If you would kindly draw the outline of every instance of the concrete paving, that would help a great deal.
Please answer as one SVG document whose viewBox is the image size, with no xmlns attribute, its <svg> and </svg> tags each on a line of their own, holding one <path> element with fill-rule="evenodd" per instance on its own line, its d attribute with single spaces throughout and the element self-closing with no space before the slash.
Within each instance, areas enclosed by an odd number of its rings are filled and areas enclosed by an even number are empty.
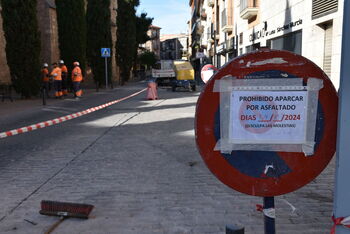
<svg viewBox="0 0 350 234">
<path fill-rule="evenodd" d="M 255 205 L 262 202 L 261 198 L 244 195 L 234 191 L 222 184 L 212 175 L 203 162 L 196 148 L 193 130 L 195 107 L 199 92 L 175 92 L 162 88 L 159 92 L 160 99 L 155 101 L 145 101 L 143 94 L 95 113 L 55 126 L 0 140 L 0 184 L 1 190 L 0 209 L 0 233 L 42 233 L 59 218 L 39 215 L 41 200 L 51 200 L 94 204 L 95 207 L 88 220 L 66 219 L 53 233 L 115 234 L 142 233 L 225 233 L 225 224 L 237 224 L 245 227 L 245 233 L 263 233 L 263 215 L 255 210 Z M 298 233 L 316 234 L 329 233 L 331 228 L 332 196 L 334 173 L 334 161 L 315 181 L 295 192 L 276 197 L 277 233 L 293 234 Z M 53 104 L 48 111 L 41 107 L 34 110 L 29 108 L 24 114 L 13 113 L 14 118 L 0 117 L 0 128 L 22 127 L 17 125 L 59 116 L 65 112 L 76 111 L 112 100 L 132 93 L 146 86 L 141 83 L 113 91 L 90 95 L 79 103 L 67 101 Z"/>
</svg>

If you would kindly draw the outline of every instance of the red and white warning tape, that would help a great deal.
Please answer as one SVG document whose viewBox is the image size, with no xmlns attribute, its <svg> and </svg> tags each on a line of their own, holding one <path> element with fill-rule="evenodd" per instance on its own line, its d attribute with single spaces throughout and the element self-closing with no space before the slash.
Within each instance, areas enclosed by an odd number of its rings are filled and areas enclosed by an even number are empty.
<svg viewBox="0 0 350 234">
<path fill-rule="evenodd" d="M 256 204 L 256 210 L 263 213 L 266 216 L 270 218 L 275 219 L 276 217 L 275 209 L 273 208 L 269 208 L 265 209 L 264 210 L 263 205 L 260 204 Z"/>
<path fill-rule="evenodd" d="M 332 216 L 333 226 L 331 230 L 331 234 L 335 234 L 336 232 L 336 226 L 342 226 L 348 228 L 350 228 L 350 216 L 348 217 L 341 217 L 335 218 L 334 215 Z"/>
<path fill-rule="evenodd" d="M 20 128 L 0 133 L 0 138 L 4 138 L 27 132 L 32 131 L 50 126 L 64 122 L 68 120 L 74 119 L 81 116 L 100 110 L 112 105 L 123 101 L 130 98 L 138 95 L 143 92 L 147 90 L 147 88 L 145 88 L 145 89 L 120 99 L 115 100 L 99 106 L 87 109 L 83 111 L 68 115 L 58 118 L 42 122 L 25 127 Z"/>
</svg>

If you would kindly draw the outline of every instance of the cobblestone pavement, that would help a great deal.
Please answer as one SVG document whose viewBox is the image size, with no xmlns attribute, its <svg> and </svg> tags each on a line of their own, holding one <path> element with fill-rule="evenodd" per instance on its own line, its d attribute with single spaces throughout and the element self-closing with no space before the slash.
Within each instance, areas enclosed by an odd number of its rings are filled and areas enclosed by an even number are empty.
<svg viewBox="0 0 350 234">
<path fill-rule="evenodd" d="M 62 201 L 91 203 L 96 206 L 88 220 L 66 219 L 53 233 L 110 234 L 147 233 L 224 233 L 225 224 L 236 224 L 244 226 L 247 233 L 263 233 L 263 216 L 255 210 L 255 204 L 263 202 L 261 198 L 244 195 L 234 191 L 219 182 L 209 171 L 201 159 L 196 148 L 193 128 L 195 108 L 198 93 L 174 92 L 160 88 L 160 101 L 144 101 L 144 94 L 90 115 L 55 126 L 5 139 L 0 142 L 0 184 L 1 188 L 0 211 L 0 233 L 42 233 L 59 218 L 43 216 L 38 213 L 40 201 L 46 199 Z M 316 180 L 298 191 L 276 198 L 277 227 L 278 233 L 294 234 L 299 233 L 316 234 L 329 233 L 331 226 L 332 200 L 334 161 Z M 133 92 L 141 87 L 129 87 L 129 93 Z"/>
</svg>

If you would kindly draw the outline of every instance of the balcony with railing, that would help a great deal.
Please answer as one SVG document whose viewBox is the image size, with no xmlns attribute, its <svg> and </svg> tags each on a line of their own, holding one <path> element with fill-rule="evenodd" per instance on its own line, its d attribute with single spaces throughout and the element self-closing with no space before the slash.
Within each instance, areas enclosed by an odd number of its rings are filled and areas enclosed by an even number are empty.
<svg viewBox="0 0 350 234">
<path fill-rule="evenodd" d="M 192 25 L 191 34 L 193 38 L 195 35 L 199 35 L 200 37 L 204 32 L 204 26 L 202 25 L 201 24 L 200 20 L 199 20 Z"/>
<path fill-rule="evenodd" d="M 201 15 L 201 20 L 205 21 L 207 18 L 207 14 L 204 8 L 201 10 L 200 17 Z"/>
<path fill-rule="evenodd" d="M 197 32 L 196 30 L 197 35 L 201 36 L 204 32 L 204 26 L 200 24 L 199 24 L 197 28 Z"/>
<path fill-rule="evenodd" d="M 257 16 L 259 8 L 258 4 L 258 0 L 240 0 L 240 17 L 244 19 L 249 19 L 255 16 Z"/>
<path fill-rule="evenodd" d="M 213 37 L 213 32 L 212 27 L 208 27 L 207 30 L 206 34 L 207 32 L 207 37 L 208 43 L 213 43 L 214 42 Z"/>
<path fill-rule="evenodd" d="M 226 49 L 230 51 L 231 50 L 235 49 L 235 37 L 231 37 L 233 38 L 228 39 L 225 41 L 226 45 Z"/>
<path fill-rule="evenodd" d="M 233 28 L 231 21 L 232 22 L 231 16 L 230 18 L 227 13 L 226 8 L 221 12 L 221 24 L 222 28 L 221 28 L 223 32 L 232 32 Z"/>
<path fill-rule="evenodd" d="M 209 0 L 207 1 L 208 7 L 213 7 L 215 5 L 214 0 Z"/>
</svg>

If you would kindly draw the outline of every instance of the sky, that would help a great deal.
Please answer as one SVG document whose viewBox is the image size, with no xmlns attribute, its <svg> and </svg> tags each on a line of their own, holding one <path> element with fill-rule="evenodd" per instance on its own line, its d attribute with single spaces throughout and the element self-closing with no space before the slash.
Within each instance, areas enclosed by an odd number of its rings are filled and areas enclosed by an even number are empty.
<svg viewBox="0 0 350 234">
<path fill-rule="evenodd" d="M 140 5 L 137 10 L 138 15 L 143 12 L 146 12 L 148 17 L 154 17 L 153 25 L 161 27 L 161 34 L 168 34 L 187 33 L 188 29 L 187 23 L 191 16 L 190 13 L 189 0 L 140 0 Z"/>
</svg>

